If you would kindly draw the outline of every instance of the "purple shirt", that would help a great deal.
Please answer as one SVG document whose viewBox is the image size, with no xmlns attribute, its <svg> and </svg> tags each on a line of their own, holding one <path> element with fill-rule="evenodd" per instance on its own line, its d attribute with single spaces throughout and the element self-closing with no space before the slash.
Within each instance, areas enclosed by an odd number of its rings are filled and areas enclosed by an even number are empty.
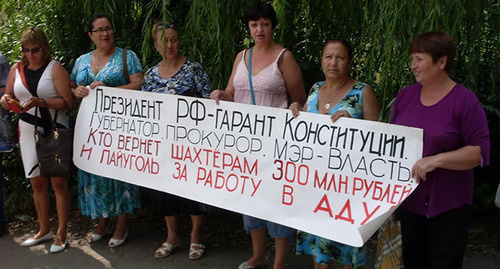
<svg viewBox="0 0 500 269">
<path fill-rule="evenodd" d="M 425 106 L 420 102 L 422 85 L 416 84 L 403 89 L 397 96 L 392 110 L 391 123 L 424 129 L 423 146 L 423 157 L 451 151 L 470 145 L 481 147 L 481 166 L 489 164 L 489 154 L 490 150 L 489 137 L 489 132 L 485 113 L 476 96 L 464 86 L 457 84 L 447 95 L 434 105 Z M 405 201 L 401 207 L 420 215 L 430 217 L 434 217 L 450 210 L 472 203 L 474 178 L 472 169 L 461 171 L 439 168 L 427 174 L 427 181 L 421 181 L 418 187 Z"/>
</svg>

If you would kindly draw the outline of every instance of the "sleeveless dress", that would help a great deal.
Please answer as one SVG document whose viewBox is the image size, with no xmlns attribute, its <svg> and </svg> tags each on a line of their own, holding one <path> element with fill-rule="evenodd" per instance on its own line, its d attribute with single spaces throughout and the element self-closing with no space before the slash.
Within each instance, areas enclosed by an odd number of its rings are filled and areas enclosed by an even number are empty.
<svg viewBox="0 0 500 269">
<path fill-rule="evenodd" d="M 289 101 L 288 95 L 284 79 L 279 69 L 279 62 L 286 50 L 287 49 L 283 49 L 275 60 L 257 74 L 252 76 L 252 80 L 256 105 L 283 108 L 287 108 Z M 243 52 L 242 58 L 237 67 L 233 81 L 233 86 L 235 89 L 234 98 L 234 102 L 252 104 L 252 100 L 248 75 L 248 69 L 245 62 L 245 57 L 246 51 Z M 243 217 L 245 231 L 249 231 L 259 229 L 266 229 L 272 238 L 287 238 L 291 239 L 294 231 L 288 227 L 268 221 L 245 215 Z"/>
<path fill-rule="evenodd" d="M 296 253 L 316 256 L 316 262 L 321 265 L 328 265 L 331 259 L 344 264 L 351 264 L 354 269 L 366 264 L 366 250 L 364 246 L 359 248 L 347 245 L 311 234 L 302 231 L 298 231 L 297 236 Z M 362 100 L 363 94 L 367 84 L 360 82 L 356 82 L 350 90 L 327 114 L 331 115 L 340 110 L 346 110 L 350 114 L 352 118 L 363 118 Z M 307 100 L 307 112 L 318 113 L 319 90 L 325 82 L 316 82 L 313 86 Z"/>
<path fill-rule="evenodd" d="M 36 107 L 33 107 L 25 113 L 27 115 L 20 115 L 20 119 L 18 123 L 19 130 L 19 142 L 23 165 L 26 178 L 32 178 L 40 175 L 40 171 L 38 167 L 38 156 L 37 158 L 34 136 L 34 126 L 33 124 L 36 110 L 40 108 Z M 48 99 L 59 97 L 55 89 L 52 78 L 52 70 L 56 61 L 51 60 L 48 64 L 43 72 L 37 85 L 36 92 L 39 98 Z M 15 97 L 18 99 L 21 104 L 27 101 L 33 96 L 29 89 L 23 84 L 19 71 L 16 68 L 14 86 L 13 88 Z M 69 127 L 67 116 L 64 112 L 58 112 L 55 121 L 58 126 Z M 54 119 L 56 110 L 52 109 L 48 109 L 50 116 Z M 37 122 L 40 126 L 42 122 L 40 111 L 38 111 L 38 117 Z M 43 128 L 38 125 L 39 132 L 43 132 Z M 29 72 L 27 72 L 25 76 L 29 76 Z"/>
<path fill-rule="evenodd" d="M 140 208 L 140 195 L 138 186 L 120 181 L 92 174 L 79 169 L 78 172 L 78 202 L 82 214 L 89 216 L 94 219 L 102 217 L 107 218 L 120 215 L 126 213 L 133 213 L 135 208 Z M 125 85 L 126 81 L 123 68 L 122 48 L 117 48 L 104 67 L 96 74 L 93 73 L 90 65 L 92 52 L 80 56 L 76 61 L 72 71 L 70 79 L 79 85 L 86 86 L 90 84 L 94 81 L 103 81 L 105 85 L 113 87 Z M 138 58 L 134 52 L 127 50 L 127 65 L 129 74 L 144 72 Z"/>
<path fill-rule="evenodd" d="M 252 81 L 255 95 L 256 105 L 283 108 L 288 108 L 289 99 L 285 85 L 285 82 L 279 69 L 278 62 L 286 50 L 287 49 L 283 49 L 277 58 L 273 62 L 263 69 L 256 75 L 252 75 Z M 248 69 L 245 62 L 245 57 L 246 51 L 242 54 L 242 58 L 238 65 L 233 82 L 233 86 L 235 90 L 234 97 L 234 102 L 249 104 L 252 104 L 252 100 L 250 90 L 250 86 L 248 76 Z"/>
</svg>

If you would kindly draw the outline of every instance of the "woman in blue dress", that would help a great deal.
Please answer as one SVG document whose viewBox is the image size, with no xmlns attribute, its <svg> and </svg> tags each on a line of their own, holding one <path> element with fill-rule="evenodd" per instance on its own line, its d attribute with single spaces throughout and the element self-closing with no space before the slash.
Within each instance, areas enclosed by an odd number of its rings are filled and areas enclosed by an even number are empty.
<svg viewBox="0 0 500 269">
<path fill-rule="evenodd" d="M 142 86 L 142 91 L 206 98 L 210 96 L 211 89 L 209 77 L 200 64 L 179 53 L 180 42 L 178 32 L 176 28 L 173 24 L 160 23 L 155 23 L 152 28 L 152 34 L 154 41 L 155 48 L 162 57 L 162 61 L 148 70 L 146 73 Z M 157 258 L 163 258 L 168 256 L 176 249 L 180 246 L 181 239 L 177 231 L 177 227 L 176 216 L 180 214 L 180 208 L 182 204 L 186 211 L 191 215 L 192 225 L 189 253 L 188 257 L 193 260 L 201 258 L 204 253 L 204 246 L 201 241 L 201 232 L 203 217 L 205 206 L 200 203 L 166 193 L 160 194 L 162 216 L 165 216 L 165 221 L 168 232 L 166 241 L 156 250 L 154 256 Z"/>
<path fill-rule="evenodd" d="M 125 54 L 127 70 L 129 75 L 128 80 L 125 74 L 123 58 L 123 49 L 115 46 L 114 41 L 114 31 L 110 20 L 105 14 L 97 14 L 89 20 L 88 35 L 95 44 L 96 49 L 79 57 L 76 61 L 71 74 L 71 81 L 75 97 L 82 98 L 89 94 L 89 89 L 93 89 L 98 86 L 109 86 L 135 90 L 140 90 L 143 75 L 143 70 L 139 60 L 134 52 L 127 50 Z M 78 172 L 79 204 L 82 214 L 98 220 L 98 226 L 89 239 L 92 243 L 101 240 L 106 233 L 110 217 L 118 216 L 115 231 L 108 243 L 108 247 L 115 247 L 124 243 L 128 234 L 127 214 L 133 213 L 135 208 L 140 208 L 140 198 L 138 186 L 92 174 L 79 170 Z"/>
<path fill-rule="evenodd" d="M 309 112 L 330 115 L 333 123 L 341 117 L 347 117 L 378 121 L 380 107 L 374 93 L 370 86 L 362 82 L 357 81 L 349 76 L 349 71 L 352 64 L 352 50 L 350 45 L 346 41 L 339 39 L 326 41 L 323 48 L 321 64 L 326 80 L 314 84 L 310 92 L 304 108 L 297 102 L 291 104 L 290 108 L 296 118 L 301 110 Z M 364 247 L 359 248 L 347 245 L 304 232 L 298 231 L 296 253 L 303 254 L 313 255 L 314 269 L 324 269 L 331 268 L 331 264 L 333 260 L 343 264 L 345 268 L 358 268 L 364 266 L 366 259 L 366 252 Z"/>
</svg>

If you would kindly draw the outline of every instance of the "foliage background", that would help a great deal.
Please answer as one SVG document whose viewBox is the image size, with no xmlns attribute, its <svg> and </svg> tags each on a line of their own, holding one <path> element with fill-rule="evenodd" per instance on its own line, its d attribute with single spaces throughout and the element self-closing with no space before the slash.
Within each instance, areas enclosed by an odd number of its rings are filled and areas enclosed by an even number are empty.
<svg viewBox="0 0 500 269">
<path fill-rule="evenodd" d="M 407 49 L 412 37 L 421 32 L 438 29 L 448 32 L 457 42 L 457 64 L 450 74 L 452 78 L 474 91 L 482 103 L 487 113 L 491 135 L 491 166 L 476 170 L 475 204 L 479 210 L 494 210 L 492 202 L 500 176 L 500 149 L 498 139 L 500 135 L 500 34 L 500 0 L 435 0 L 431 1 L 397 0 L 341 0 L 335 1 L 313 0 L 268 0 L 276 8 L 279 23 L 275 33 L 275 41 L 292 51 L 303 72 L 306 90 L 316 81 L 323 79 L 319 61 L 323 42 L 329 38 L 338 37 L 348 40 L 354 47 L 355 62 L 352 73 L 353 77 L 366 82 L 373 87 L 383 107 L 382 120 L 389 120 L 391 100 L 402 87 L 415 83 L 410 70 L 410 57 Z M 20 36 L 25 28 L 35 25 L 41 26 L 49 37 L 53 56 L 65 65 L 69 72 L 78 56 L 93 49 L 87 34 L 87 18 L 96 13 L 105 13 L 112 18 L 115 29 L 115 40 L 118 46 L 127 47 L 137 53 L 142 60 L 145 70 L 160 60 L 152 44 L 150 27 L 155 20 L 173 22 L 180 28 L 182 53 L 201 63 L 211 77 L 213 89 L 224 89 L 230 74 L 235 55 L 250 44 L 250 36 L 241 18 L 252 0 L 103 0 L 99 1 L 81 0 L 0 0 L 0 49 L 13 64 L 20 59 Z M 6 180 L 6 213 L 33 212 L 29 182 L 23 178 L 21 161 L 18 152 L 4 155 L 4 168 Z M 76 179 L 72 176 L 72 195 L 76 197 Z"/>
</svg>

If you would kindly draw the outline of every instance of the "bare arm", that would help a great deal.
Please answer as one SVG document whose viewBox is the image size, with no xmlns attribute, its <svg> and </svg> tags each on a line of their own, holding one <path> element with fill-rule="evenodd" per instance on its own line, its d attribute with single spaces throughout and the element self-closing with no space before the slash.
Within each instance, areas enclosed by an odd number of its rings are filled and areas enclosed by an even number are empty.
<svg viewBox="0 0 500 269">
<path fill-rule="evenodd" d="M 56 63 L 53 67 L 52 77 L 56 92 L 60 97 L 64 98 L 67 104 L 60 98 L 53 98 L 46 100 L 48 107 L 53 109 L 60 110 L 67 110 L 71 109 L 73 105 L 73 101 L 71 89 L 71 85 L 70 78 L 68 73 L 65 69 L 60 63 Z"/>
<path fill-rule="evenodd" d="M 412 177 L 415 176 L 425 181 L 427 178 L 427 173 L 431 172 L 438 168 L 441 168 L 453 170 L 467 170 L 471 169 L 480 164 L 481 158 L 481 148 L 478 146 L 465 146 L 453 151 L 445 152 L 430 156 L 425 157 L 416 162 L 412 169 Z"/>
<path fill-rule="evenodd" d="M 299 66 L 293 57 L 292 52 L 286 51 L 283 56 L 282 63 L 281 61 L 280 68 L 285 82 L 285 86 L 287 90 L 290 99 L 290 103 L 298 102 L 301 105 L 305 103 L 306 99 L 306 95 L 304 89 L 304 85 L 302 76 L 301 71 Z"/>
<path fill-rule="evenodd" d="M 130 78 L 130 83 L 125 85 L 118 86 L 118 88 L 129 89 L 136 90 L 140 90 L 142 85 L 142 81 L 144 76 L 144 73 L 140 72 L 132 74 L 128 77 Z"/>
<path fill-rule="evenodd" d="M 364 91 L 363 96 L 363 119 L 375 121 L 379 121 L 380 106 L 375 94 L 372 88 L 368 86 L 367 86 Z"/>
</svg>

